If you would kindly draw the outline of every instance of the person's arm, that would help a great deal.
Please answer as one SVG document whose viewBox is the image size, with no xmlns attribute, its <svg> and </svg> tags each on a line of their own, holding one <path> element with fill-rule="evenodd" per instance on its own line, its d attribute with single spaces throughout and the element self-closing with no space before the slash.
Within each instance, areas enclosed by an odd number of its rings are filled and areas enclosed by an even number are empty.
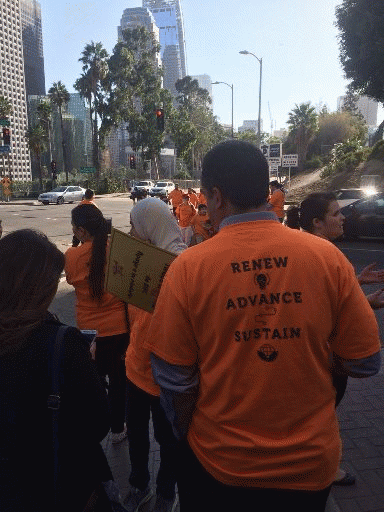
<svg viewBox="0 0 384 512">
<path fill-rule="evenodd" d="M 152 353 L 151 358 L 152 370 L 155 382 L 160 386 L 160 401 L 168 419 L 171 424 L 175 435 L 177 439 L 181 440 L 187 435 L 189 427 L 195 408 L 196 401 L 198 396 L 199 384 L 198 369 L 197 364 L 189 366 L 173 365 L 161 359 Z"/>
<path fill-rule="evenodd" d="M 373 309 L 380 309 L 384 307 L 384 289 L 380 289 L 375 292 L 366 296 L 368 301 L 372 308 Z"/>
<path fill-rule="evenodd" d="M 338 375 L 342 375 L 357 378 L 365 378 L 373 376 L 379 372 L 381 365 L 381 352 L 378 352 L 366 358 L 349 360 L 341 357 L 334 353 L 332 355 L 331 373 Z"/>
<path fill-rule="evenodd" d="M 374 270 L 378 263 L 375 262 L 365 267 L 357 277 L 359 284 L 364 285 L 362 284 L 367 284 L 384 283 L 384 269 Z"/>
</svg>

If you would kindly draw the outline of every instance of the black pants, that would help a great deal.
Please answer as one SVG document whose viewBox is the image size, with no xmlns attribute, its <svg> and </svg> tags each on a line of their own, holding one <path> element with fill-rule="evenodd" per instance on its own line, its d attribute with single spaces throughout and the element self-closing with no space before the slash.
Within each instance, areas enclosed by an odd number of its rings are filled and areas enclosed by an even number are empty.
<svg viewBox="0 0 384 512">
<path fill-rule="evenodd" d="M 155 440 L 160 444 L 160 465 L 156 481 L 157 487 L 157 494 L 161 494 L 165 499 L 172 499 L 175 495 L 176 471 L 176 452 L 177 442 L 170 425 L 160 404 L 160 399 L 147 393 L 134 385 L 131 381 L 127 380 L 127 411 L 126 416 L 131 468 L 129 481 L 132 486 L 143 490 L 148 486 L 150 479 L 148 466 L 150 445 L 149 428 L 150 412 L 152 416 Z"/>
<path fill-rule="evenodd" d="M 108 389 L 108 397 L 111 419 L 111 429 L 113 433 L 117 433 L 122 432 L 124 428 L 125 412 L 126 385 L 125 364 L 125 353 L 127 349 L 129 341 L 129 337 L 127 333 L 112 336 L 96 338 L 96 364 L 100 375 L 104 377 L 108 375 L 109 382 Z"/>
<path fill-rule="evenodd" d="M 222 512 L 232 512 L 236 510 L 245 510 L 261 512 L 280 512 L 284 510 L 291 510 L 297 512 L 324 512 L 327 499 L 330 491 L 330 487 L 320 491 L 305 491 L 265 488 L 253 488 L 229 486 L 222 483 L 213 478 L 203 467 L 197 459 L 187 443 L 183 441 L 178 448 L 177 482 L 180 502 L 180 512 L 211 512 L 216 510 Z"/>
</svg>

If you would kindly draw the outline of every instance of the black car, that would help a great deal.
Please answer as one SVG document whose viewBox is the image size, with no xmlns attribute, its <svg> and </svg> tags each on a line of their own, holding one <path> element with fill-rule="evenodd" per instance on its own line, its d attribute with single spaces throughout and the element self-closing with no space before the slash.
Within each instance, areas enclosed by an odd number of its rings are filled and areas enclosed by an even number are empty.
<svg viewBox="0 0 384 512">
<path fill-rule="evenodd" d="M 384 193 L 379 193 L 357 201 L 340 209 L 342 213 L 345 217 L 344 228 L 344 235 L 346 238 L 355 239 L 361 237 L 384 237 Z"/>
</svg>

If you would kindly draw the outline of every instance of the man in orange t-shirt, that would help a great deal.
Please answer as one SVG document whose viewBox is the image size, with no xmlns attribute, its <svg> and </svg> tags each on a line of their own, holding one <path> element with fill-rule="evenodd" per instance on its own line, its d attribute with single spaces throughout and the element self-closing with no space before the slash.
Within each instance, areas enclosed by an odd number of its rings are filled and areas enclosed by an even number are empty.
<svg viewBox="0 0 384 512">
<path fill-rule="evenodd" d="M 198 199 L 197 195 L 193 189 L 192 188 L 188 188 L 188 192 L 190 204 L 191 203 L 196 209 L 198 205 Z"/>
<path fill-rule="evenodd" d="M 196 210 L 193 205 L 189 202 L 189 198 L 188 194 L 183 194 L 182 198 L 182 202 L 176 209 L 176 214 L 182 234 L 182 238 L 185 244 L 189 246 L 193 232 L 191 225 L 191 221 L 196 214 Z"/>
<path fill-rule="evenodd" d="M 190 224 L 193 230 L 193 237 L 194 241 L 193 245 L 194 245 L 210 238 L 213 234 L 212 226 L 209 220 L 207 213 L 207 207 L 203 204 L 198 204 L 198 212 L 192 219 Z"/>
<path fill-rule="evenodd" d="M 182 190 L 179 189 L 179 186 L 176 182 L 174 190 L 171 191 L 168 195 L 168 199 L 171 203 L 173 210 L 174 215 L 176 213 L 176 209 L 182 202 L 182 198 L 183 194 Z"/>
<path fill-rule="evenodd" d="M 206 198 L 204 194 L 204 192 L 203 194 L 201 187 L 200 190 L 198 194 L 197 195 L 198 200 L 198 204 L 205 204 L 206 206 L 207 202 Z"/>
<path fill-rule="evenodd" d="M 202 177 L 210 220 L 218 233 L 212 238 L 186 251 L 173 261 L 164 279 L 144 345 L 152 352 L 152 370 L 161 390 L 161 400 L 176 433 L 182 441 L 179 449 L 178 488 L 182 512 L 219 510 L 225 512 L 245 509 L 251 501 L 260 510 L 323 511 L 339 464 L 341 444 L 335 407 L 335 392 L 330 372 L 361 377 L 373 376 L 380 369 L 380 344 L 376 319 L 356 279 L 353 267 L 335 246 L 318 237 L 286 228 L 267 207 L 269 172 L 267 161 L 255 145 L 235 139 L 218 144 L 204 157 Z"/>
<path fill-rule="evenodd" d="M 270 183 L 270 194 L 268 198 L 269 207 L 277 216 L 280 222 L 282 223 L 285 215 L 284 208 L 285 195 L 282 189 L 282 187 L 276 179 Z"/>
</svg>

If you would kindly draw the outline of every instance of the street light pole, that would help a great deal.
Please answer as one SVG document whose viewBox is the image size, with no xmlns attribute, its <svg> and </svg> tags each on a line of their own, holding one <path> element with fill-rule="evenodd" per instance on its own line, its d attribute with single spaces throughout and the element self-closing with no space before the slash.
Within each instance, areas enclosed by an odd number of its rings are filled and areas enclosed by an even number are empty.
<svg viewBox="0 0 384 512">
<path fill-rule="evenodd" d="M 258 61 L 260 65 L 260 71 L 259 92 L 259 105 L 258 124 L 258 129 L 259 143 L 261 143 L 261 98 L 262 78 L 262 58 L 259 59 L 256 55 L 246 50 L 244 50 L 239 52 L 240 54 L 245 55 L 251 55 L 255 57 Z"/>
<path fill-rule="evenodd" d="M 217 81 L 216 82 L 212 82 L 212 85 L 219 84 L 224 84 L 231 88 L 232 98 L 232 107 L 231 126 L 231 137 L 234 138 L 234 121 L 233 117 L 234 113 L 234 103 L 233 88 L 233 84 L 231 85 L 225 82 Z"/>
</svg>

